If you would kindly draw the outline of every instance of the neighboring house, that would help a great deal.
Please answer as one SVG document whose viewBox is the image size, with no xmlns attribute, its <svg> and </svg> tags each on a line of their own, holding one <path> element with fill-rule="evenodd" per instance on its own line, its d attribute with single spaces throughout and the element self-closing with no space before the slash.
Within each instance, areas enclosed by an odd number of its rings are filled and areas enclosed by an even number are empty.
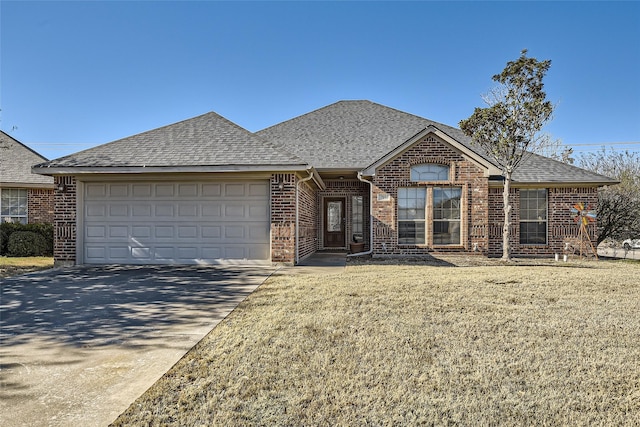
<svg viewBox="0 0 640 427">
<path fill-rule="evenodd" d="M 499 168 L 458 129 L 367 101 L 341 101 L 253 134 L 213 112 L 38 165 L 33 171 L 56 178 L 55 256 L 58 263 L 165 263 L 272 262 L 295 263 L 320 250 L 348 250 L 352 242 L 360 242 L 364 250 L 376 256 L 422 255 L 437 252 L 501 255 L 502 233 L 502 179 Z M 598 187 L 616 182 L 606 177 L 534 154 L 513 176 L 512 255 L 548 255 L 562 251 L 564 239 L 578 234 L 569 208 L 578 201 L 596 206 Z M 588 231 L 595 236 L 595 226 Z"/>
<path fill-rule="evenodd" d="M 47 159 L 16 140 L 4 132 L 0 130 L 0 222 L 37 223 L 53 223 L 54 212 L 53 197 L 53 178 L 32 173 L 31 169 L 33 165 L 41 163 Z"/>
</svg>

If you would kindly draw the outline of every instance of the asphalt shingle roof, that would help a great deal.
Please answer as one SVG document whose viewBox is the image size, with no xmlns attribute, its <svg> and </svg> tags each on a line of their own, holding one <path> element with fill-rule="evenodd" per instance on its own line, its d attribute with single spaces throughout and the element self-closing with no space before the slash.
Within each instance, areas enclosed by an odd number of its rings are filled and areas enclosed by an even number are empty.
<svg viewBox="0 0 640 427">
<path fill-rule="evenodd" d="M 213 112 L 99 146 L 38 165 L 39 168 L 183 167 L 236 166 L 237 170 L 259 166 L 313 167 L 320 170 L 361 170 L 377 161 L 429 126 L 434 126 L 487 161 L 497 166 L 490 156 L 484 153 L 459 129 L 365 100 L 338 102 L 262 130 L 254 134 Z M 615 183 L 610 178 L 540 156 L 532 155 L 514 172 L 514 182 Z"/>
<path fill-rule="evenodd" d="M 203 115 L 115 141 L 48 162 L 37 166 L 58 168 L 75 167 L 165 167 L 208 166 L 305 165 L 304 161 L 298 157 L 272 145 L 214 112 L 210 112 Z"/>
<path fill-rule="evenodd" d="M 369 101 L 363 100 L 341 101 L 259 131 L 257 135 L 301 157 L 317 169 L 363 169 L 372 164 L 428 126 L 434 126 L 497 167 L 494 161 L 477 146 L 459 129 Z M 531 155 L 514 173 L 513 180 L 517 182 L 570 182 L 611 183 L 616 182 L 606 177 L 538 155 Z"/>
<path fill-rule="evenodd" d="M 363 169 L 400 145 L 430 125 L 435 126 L 463 144 L 468 145 L 468 138 L 458 129 L 369 101 L 341 101 L 273 126 L 257 132 L 257 135 L 298 155 L 318 169 Z"/>
<path fill-rule="evenodd" d="M 4 132 L 0 131 L 0 183 L 7 185 L 16 184 L 28 185 L 31 184 L 53 184 L 53 178 L 32 173 L 31 168 L 36 164 L 41 163 L 47 159 L 16 140 Z"/>
</svg>

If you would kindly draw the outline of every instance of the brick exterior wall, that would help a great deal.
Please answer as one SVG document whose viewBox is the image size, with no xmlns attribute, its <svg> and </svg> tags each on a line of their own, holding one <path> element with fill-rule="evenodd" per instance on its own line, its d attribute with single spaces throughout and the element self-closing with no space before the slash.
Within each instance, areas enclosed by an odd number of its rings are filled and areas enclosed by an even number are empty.
<svg viewBox="0 0 640 427">
<path fill-rule="evenodd" d="M 296 199 L 296 185 L 297 179 L 294 173 L 286 173 L 282 174 L 272 174 L 270 182 L 271 202 L 271 223 L 270 227 L 271 231 L 271 256 L 272 262 L 291 264 L 295 262 L 295 231 L 296 209 L 295 205 Z M 282 183 L 283 189 L 279 188 Z"/>
<path fill-rule="evenodd" d="M 433 135 L 428 135 L 391 161 L 377 169 L 373 181 L 373 217 L 374 237 L 373 250 L 374 256 L 395 255 L 419 255 L 431 252 L 462 252 L 482 254 L 488 254 L 487 224 L 489 215 L 488 192 L 488 179 L 481 168 L 469 161 L 456 150 Z M 431 220 L 426 222 L 426 245 L 398 245 L 397 216 L 397 193 L 399 187 L 425 187 L 429 193 L 431 188 L 449 186 L 462 187 L 461 245 L 433 245 L 431 238 L 433 232 Z M 429 163 L 443 164 L 450 167 L 450 180 L 446 182 L 415 182 L 410 179 L 410 166 Z M 426 209 L 429 213 L 432 208 L 432 199 L 428 195 Z"/>
<path fill-rule="evenodd" d="M 548 198 L 548 214 L 547 243 L 543 245 L 521 245 L 519 241 L 519 227 L 520 213 L 519 188 L 511 188 L 510 197 L 512 208 L 510 215 L 512 223 L 510 238 L 511 253 L 515 256 L 545 256 L 563 252 L 565 239 L 578 237 L 579 225 L 574 222 L 570 209 L 575 203 L 583 202 L 596 210 L 598 199 L 598 187 L 588 187 L 580 188 L 562 187 L 560 188 L 547 188 Z M 490 188 L 489 195 L 490 216 L 489 221 L 489 256 L 502 256 L 502 227 L 504 215 L 503 211 L 502 188 Z M 595 242 L 597 235 L 596 223 L 591 223 L 586 227 L 592 242 Z"/>
<path fill-rule="evenodd" d="M 300 261 L 318 250 L 318 234 L 319 230 L 318 223 L 318 208 L 316 204 L 316 193 L 315 186 L 309 181 L 298 183 L 298 257 Z"/>
<path fill-rule="evenodd" d="M 46 223 L 53 224 L 54 220 L 54 189 L 32 188 L 28 190 L 27 197 L 28 204 L 27 208 L 28 216 L 28 223 Z"/>
<path fill-rule="evenodd" d="M 75 264 L 76 260 L 77 206 L 76 208 L 77 192 L 77 183 L 74 176 L 55 176 L 54 204 L 54 258 L 56 265 L 70 265 Z M 65 190 L 61 192 L 57 188 L 60 183 L 64 184 Z"/>
<path fill-rule="evenodd" d="M 352 239 L 353 234 L 352 219 L 353 213 L 352 196 L 363 196 L 363 234 L 365 246 L 364 247 L 365 251 L 369 249 L 370 230 L 369 225 L 370 221 L 369 208 L 369 185 L 357 179 L 332 179 L 330 180 L 325 180 L 325 190 L 318 191 L 317 204 L 317 208 L 320 213 L 319 220 L 320 224 L 324 224 L 324 199 L 332 197 L 345 197 L 345 238 L 346 236 L 345 246 L 339 249 L 348 249 Z M 319 245 L 319 249 L 324 249 L 323 225 L 320 229 L 318 237 Z"/>
</svg>

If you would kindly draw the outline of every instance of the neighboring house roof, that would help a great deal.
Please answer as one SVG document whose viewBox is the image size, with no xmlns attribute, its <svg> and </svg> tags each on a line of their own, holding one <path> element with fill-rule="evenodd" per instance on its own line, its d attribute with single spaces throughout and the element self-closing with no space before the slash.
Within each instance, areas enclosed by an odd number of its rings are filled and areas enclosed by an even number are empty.
<svg viewBox="0 0 640 427">
<path fill-rule="evenodd" d="M 32 166 L 47 160 L 47 159 L 2 131 L 0 131 L 0 186 L 40 187 L 53 186 L 53 178 L 31 173 Z"/>
<path fill-rule="evenodd" d="M 210 170 L 244 170 L 271 169 L 285 166 L 291 168 L 305 169 L 307 165 L 305 161 L 274 146 L 214 112 L 210 112 L 203 115 L 102 145 L 38 165 L 37 168 L 40 173 L 54 172 L 71 168 L 96 170 L 106 168 L 148 168 L 147 170 L 158 168 L 213 168 Z"/>
<path fill-rule="evenodd" d="M 437 129 L 456 141 L 468 152 L 475 153 L 481 163 L 489 163 L 499 170 L 499 165 L 459 129 L 365 100 L 341 101 L 259 131 L 257 135 L 298 155 L 320 171 L 333 169 L 362 170 L 385 158 L 388 153 L 400 148 L 420 133 L 429 128 Z M 523 183 L 582 183 L 613 184 L 617 182 L 610 178 L 544 157 L 533 155 L 525 160 L 513 175 L 513 181 Z"/>
</svg>

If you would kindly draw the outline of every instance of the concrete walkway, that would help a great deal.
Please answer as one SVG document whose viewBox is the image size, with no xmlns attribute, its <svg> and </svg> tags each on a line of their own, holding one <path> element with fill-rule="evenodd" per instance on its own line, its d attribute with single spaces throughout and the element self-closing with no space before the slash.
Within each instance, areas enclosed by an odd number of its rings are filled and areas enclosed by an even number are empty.
<svg viewBox="0 0 640 427">
<path fill-rule="evenodd" d="M 271 267 L 127 267 L 81 267 L 30 274 L 0 281 L 0 426 L 107 426 L 169 369 L 231 311 L 276 270 Z"/>
<path fill-rule="evenodd" d="M 282 267 L 274 274 L 276 275 L 307 274 L 339 274 L 345 271 L 347 252 L 341 252 L 337 253 L 331 252 L 317 252 L 303 260 L 295 266 L 289 267 Z"/>
</svg>

